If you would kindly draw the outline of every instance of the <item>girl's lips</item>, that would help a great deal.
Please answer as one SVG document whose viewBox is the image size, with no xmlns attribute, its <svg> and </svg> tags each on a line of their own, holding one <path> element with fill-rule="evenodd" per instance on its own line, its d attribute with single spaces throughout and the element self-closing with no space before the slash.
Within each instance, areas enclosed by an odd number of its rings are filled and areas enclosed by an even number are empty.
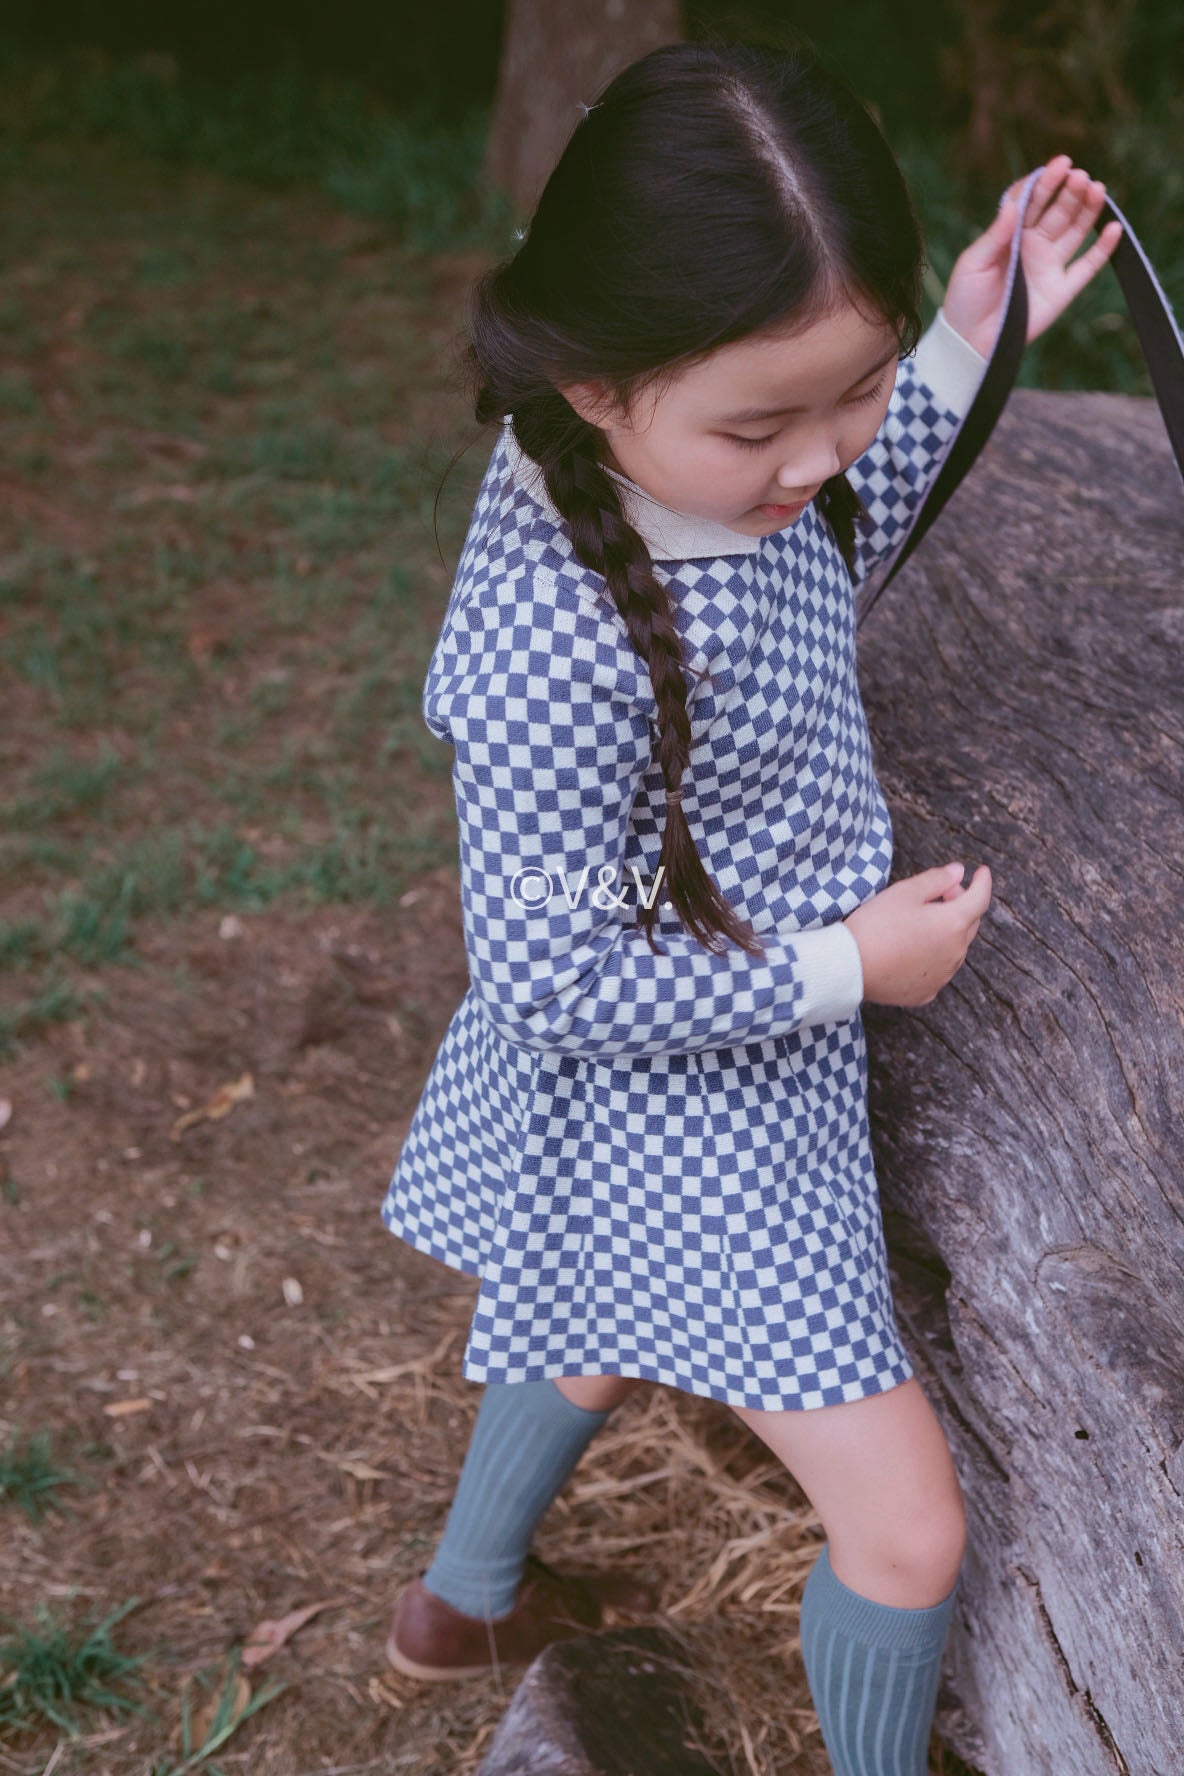
<svg viewBox="0 0 1184 1776">
<path fill-rule="evenodd" d="M 810 503 L 809 499 L 782 504 L 774 504 L 766 503 L 759 506 L 758 510 L 775 517 L 802 510 Z"/>
</svg>

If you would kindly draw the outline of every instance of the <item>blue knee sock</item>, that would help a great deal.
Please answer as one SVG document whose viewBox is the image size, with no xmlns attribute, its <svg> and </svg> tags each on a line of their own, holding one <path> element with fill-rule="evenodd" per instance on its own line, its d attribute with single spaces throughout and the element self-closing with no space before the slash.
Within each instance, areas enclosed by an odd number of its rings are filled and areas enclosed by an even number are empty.
<svg viewBox="0 0 1184 1776">
<path fill-rule="evenodd" d="M 928 1766 L 928 1742 L 936 1701 L 941 1657 L 958 1584 L 942 1600 L 929 1607 L 906 1608 L 882 1604 L 853 1591 L 834 1574 L 825 1542 L 802 1591 L 800 1630 L 803 1659 L 823 1736 L 836 1776 L 925 1776 Z"/>
<path fill-rule="evenodd" d="M 512 1610 L 535 1527 L 572 1472 L 593 1437 L 610 1415 L 610 1411 L 593 1411 L 572 1403 L 550 1379 L 536 1383 L 487 1384 L 441 1542 L 422 1581 L 429 1590 L 466 1615 L 491 1620 Z"/>
</svg>

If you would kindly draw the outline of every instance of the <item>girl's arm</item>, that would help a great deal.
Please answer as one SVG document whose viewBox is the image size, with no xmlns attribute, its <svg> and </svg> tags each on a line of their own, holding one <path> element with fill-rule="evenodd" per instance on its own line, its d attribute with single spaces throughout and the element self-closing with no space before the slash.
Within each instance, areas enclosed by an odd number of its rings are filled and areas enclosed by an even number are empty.
<svg viewBox="0 0 1184 1776">
<path fill-rule="evenodd" d="M 666 955 L 655 954 L 633 918 L 637 888 L 623 870 L 628 822 L 643 776 L 653 763 L 651 726 L 656 710 L 648 675 L 624 634 L 573 578 L 531 564 L 522 575 L 477 589 L 451 613 L 429 669 L 423 708 L 429 728 L 455 746 L 453 778 L 459 821 L 463 926 L 473 988 L 493 1026 L 510 1042 L 532 1049 L 596 1056 L 656 1054 L 734 1045 L 790 1033 L 805 1025 L 850 1017 L 863 999 L 862 965 L 857 941 L 842 920 L 803 932 L 762 934 L 767 956 L 761 961 L 731 944 L 715 955 L 688 933 L 654 934 Z M 629 906 L 611 904 L 629 882 Z"/>
<path fill-rule="evenodd" d="M 943 305 L 918 343 L 914 355 L 899 361 L 895 386 L 882 427 L 870 446 L 846 471 L 847 479 L 868 508 L 869 522 L 857 518 L 854 583 L 857 587 L 874 567 L 894 552 L 937 473 L 947 445 L 970 408 L 988 361 L 949 324 Z"/>
<path fill-rule="evenodd" d="M 941 310 L 918 344 L 914 358 L 903 360 L 884 425 L 868 450 L 846 472 L 869 509 L 871 524 L 856 521 L 856 583 L 895 549 L 939 467 L 945 445 L 969 409 L 1003 319 L 1010 256 L 1018 210 L 1016 201 L 1028 175 L 1010 185 L 990 226 L 961 252 L 952 269 Z M 1105 202 L 1105 186 L 1061 153 L 1045 163 L 1033 185 L 1026 208 L 1020 255 L 1028 296 L 1028 343 L 1041 335 L 1111 257 L 1122 235 L 1122 224 L 1112 219 L 1086 251 L 1074 256 L 1096 223 Z"/>
</svg>

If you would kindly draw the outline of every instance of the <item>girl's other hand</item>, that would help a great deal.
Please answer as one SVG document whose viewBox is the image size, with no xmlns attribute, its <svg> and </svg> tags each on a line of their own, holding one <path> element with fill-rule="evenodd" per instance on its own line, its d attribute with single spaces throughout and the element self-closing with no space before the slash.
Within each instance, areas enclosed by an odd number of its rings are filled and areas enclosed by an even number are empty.
<svg viewBox="0 0 1184 1776">
<path fill-rule="evenodd" d="M 892 884 L 854 910 L 844 921 L 858 942 L 863 966 L 865 1001 L 912 1008 L 929 1003 L 960 968 L 990 900 L 993 886 L 990 869 L 984 864 L 976 870 L 968 886 L 962 886 L 963 864 L 953 864 L 925 871 Z"/>
<path fill-rule="evenodd" d="M 1108 223 L 1088 250 L 1069 263 L 1094 226 L 1105 201 L 1105 183 L 1093 179 L 1064 153 L 1048 160 L 1030 193 L 1020 251 L 1028 298 L 1027 343 L 1036 338 L 1052 323 L 1109 259 L 1122 236 L 1122 225 L 1115 219 Z M 1006 281 L 1017 210 L 1016 200 L 1027 175 L 1011 184 L 991 226 L 960 254 L 953 267 L 943 303 L 944 317 L 983 357 L 989 357 L 1002 322 Z"/>
</svg>

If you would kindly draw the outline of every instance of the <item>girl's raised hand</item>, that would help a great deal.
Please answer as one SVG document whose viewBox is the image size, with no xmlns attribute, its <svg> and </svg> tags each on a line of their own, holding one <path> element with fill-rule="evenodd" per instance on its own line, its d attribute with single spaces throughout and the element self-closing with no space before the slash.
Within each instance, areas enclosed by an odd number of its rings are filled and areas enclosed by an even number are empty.
<svg viewBox="0 0 1184 1776">
<path fill-rule="evenodd" d="M 1062 153 L 1046 163 L 1030 194 L 1020 250 L 1028 298 L 1027 343 L 1040 336 L 1110 258 L 1123 232 L 1117 219 L 1108 222 L 1092 245 L 1074 261 L 1073 256 L 1094 226 L 1105 200 L 1105 187 Z M 983 356 L 988 358 L 1002 322 L 1008 265 L 1018 208 L 1015 201 L 1027 175 L 1010 185 L 993 224 L 957 257 L 943 302 L 945 319 Z"/>
</svg>

